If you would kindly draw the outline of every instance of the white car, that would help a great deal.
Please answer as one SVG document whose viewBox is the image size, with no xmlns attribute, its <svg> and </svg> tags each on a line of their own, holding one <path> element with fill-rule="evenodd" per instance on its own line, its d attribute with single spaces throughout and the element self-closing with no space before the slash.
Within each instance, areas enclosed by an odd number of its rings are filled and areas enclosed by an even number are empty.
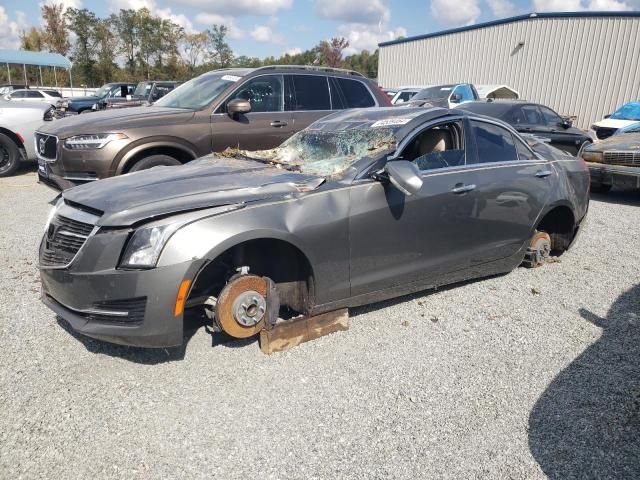
<svg viewBox="0 0 640 480">
<path fill-rule="evenodd" d="M 612 114 L 607 116 L 602 120 L 597 122 L 592 125 L 589 132 L 594 140 L 603 140 L 612 136 L 620 129 L 630 126 L 636 123 L 640 122 L 640 102 L 630 102 L 620 107 Z"/>
<path fill-rule="evenodd" d="M 422 90 L 429 87 L 427 86 L 404 86 L 398 88 L 394 95 L 390 97 L 391 103 L 395 105 L 400 104 L 407 102 L 415 95 Z"/>
<path fill-rule="evenodd" d="M 16 171 L 21 161 L 37 160 L 36 147 L 34 143 L 34 132 L 45 122 L 54 120 L 54 109 L 47 103 L 32 103 L 10 102 L 0 100 L 0 177 L 11 175 Z"/>
<path fill-rule="evenodd" d="M 50 89 L 19 89 L 11 92 L 4 96 L 5 100 L 20 102 L 36 102 L 48 104 L 56 108 L 60 107 L 64 99 L 58 91 Z"/>
</svg>

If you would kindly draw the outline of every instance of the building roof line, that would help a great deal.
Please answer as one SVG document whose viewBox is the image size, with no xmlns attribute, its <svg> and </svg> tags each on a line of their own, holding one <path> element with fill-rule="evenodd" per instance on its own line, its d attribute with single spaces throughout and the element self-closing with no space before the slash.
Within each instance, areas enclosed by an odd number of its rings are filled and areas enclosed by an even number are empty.
<svg viewBox="0 0 640 480">
<path fill-rule="evenodd" d="M 587 11 L 583 12 L 553 12 L 531 13 L 495 20 L 473 25 L 466 26 L 403 38 L 379 43 L 378 46 L 382 47 L 436 37 L 457 33 L 485 28 L 493 26 L 511 23 L 538 18 L 568 18 L 601 17 L 640 17 L 640 11 L 629 12 L 627 11 L 622 12 L 602 11 Z"/>
</svg>

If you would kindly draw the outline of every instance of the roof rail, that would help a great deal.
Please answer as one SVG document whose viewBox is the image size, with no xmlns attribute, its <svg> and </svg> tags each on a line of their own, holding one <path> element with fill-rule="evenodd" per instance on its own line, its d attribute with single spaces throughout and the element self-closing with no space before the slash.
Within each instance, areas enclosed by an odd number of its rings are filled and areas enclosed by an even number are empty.
<svg viewBox="0 0 640 480">
<path fill-rule="evenodd" d="M 340 73 L 362 77 L 365 77 L 361 73 L 351 70 L 323 66 L 305 65 L 268 65 L 266 66 L 259 67 L 255 70 L 278 69 L 286 69 L 299 70 L 316 71 L 333 72 Z"/>
</svg>

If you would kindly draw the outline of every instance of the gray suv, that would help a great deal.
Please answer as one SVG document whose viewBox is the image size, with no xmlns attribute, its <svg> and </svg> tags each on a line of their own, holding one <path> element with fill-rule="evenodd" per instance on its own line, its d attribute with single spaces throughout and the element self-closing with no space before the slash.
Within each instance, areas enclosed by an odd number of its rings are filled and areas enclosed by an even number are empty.
<svg viewBox="0 0 640 480">
<path fill-rule="evenodd" d="M 54 188 L 63 190 L 86 182 L 158 166 L 179 165 L 212 152 L 222 151 L 229 147 L 254 150 L 275 148 L 296 132 L 305 128 L 316 120 L 336 110 L 390 105 L 388 98 L 376 85 L 356 72 L 318 67 L 270 66 L 256 69 L 228 69 L 209 72 L 181 85 L 151 106 L 101 112 L 95 115 L 70 117 L 42 128 L 35 135 L 39 164 L 39 180 Z"/>
</svg>

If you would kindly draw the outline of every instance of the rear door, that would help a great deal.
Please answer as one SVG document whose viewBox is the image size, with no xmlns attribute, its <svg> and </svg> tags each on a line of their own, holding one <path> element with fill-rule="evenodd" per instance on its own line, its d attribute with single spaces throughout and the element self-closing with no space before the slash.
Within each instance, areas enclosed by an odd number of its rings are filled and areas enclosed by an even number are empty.
<svg viewBox="0 0 640 480">
<path fill-rule="evenodd" d="M 283 75 L 276 74 L 272 75 L 261 75 L 250 78 L 242 84 L 219 106 L 211 117 L 212 139 L 212 151 L 222 151 L 229 147 L 236 147 L 241 149 L 256 150 L 268 149 L 277 147 L 293 133 L 293 116 L 291 111 L 284 111 L 285 95 L 289 95 Z M 231 116 L 226 113 L 226 106 L 228 102 L 237 98 L 248 100 L 253 108 L 246 114 Z"/>
<path fill-rule="evenodd" d="M 470 181 L 475 187 L 475 206 L 473 214 L 473 229 L 471 233 L 477 240 L 477 247 L 470 259 L 472 267 L 488 262 L 508 257 L 517 253 L 524 244 L 528 241 L 539 216 L 544 209 L 557 176 L 555 169 L 549 162 L 540 159 L 522 142 L 507 129 L 500 125 L 489 121 L 473 119 L 469 121 L 469 128 L 474 146 L 473 153 L 467 157 L 474 173 Z"/>
<path fill-rule="evenodd" d="M 331 113 L 332 109 L 331 95 L 329 89 L 329 80 L 326 75 L 304 74 L 295 74 L 291 75 L 284 75 L 291 93 L 285 100 L 285 108 L 292 113 L 294 122 L 293 131 L 296 132 L 304 129 L 315 121 Z"/>
</svg>

